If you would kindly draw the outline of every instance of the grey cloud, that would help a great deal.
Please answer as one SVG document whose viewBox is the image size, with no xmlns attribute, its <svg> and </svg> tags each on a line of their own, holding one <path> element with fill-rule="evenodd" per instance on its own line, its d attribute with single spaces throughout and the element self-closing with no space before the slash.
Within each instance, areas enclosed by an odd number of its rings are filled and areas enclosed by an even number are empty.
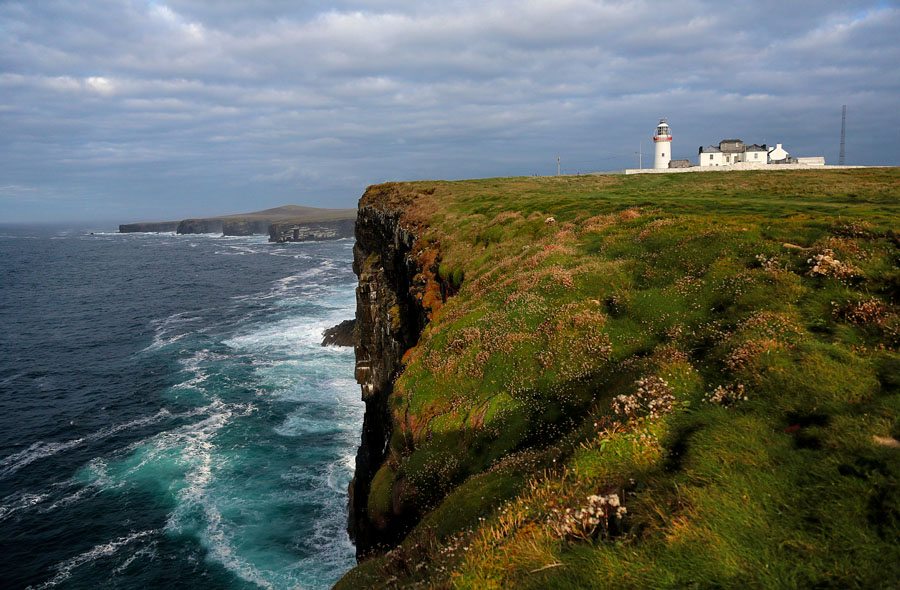
<svg viewBox="0 0 900 590">
<path fill-rule="evenodd" d="M 568 171 L 608 169 L 634 165 L 640 141 L 646 142 L 658 115 L 668 115 L 676 133 L 675 155 L 692 158 L 698 145 L 736 134 L 752 141 L 781 141 L 797 153 L 822 153 L 836 160 L 840 104 L 850 104 L 848 160 L 858 163 L 898 164 L 898 150 L 892 124 L 900 83 L 900 49 L 894 39 L 900 27 L 900 9 L 893 3 L 754 2 L 729 5 L 698 0 L 677 3 L 566 1 L 433 2 L 363 1 L 322 2 L 173 0 L 104 2 L 5 2 L 0 11 L 0 185 L 20 187 L 2 194 L 0 217 L 13 220 L 47 215 L 41 195 L 63 216 L 105 210 L 117 216 L 170 217 L 257 208 L 290 201 L 329 206 L 351 206 L 368 183 L 389 179 L 548 173 L 555 169 L 554 156 L 560 154 Z"/>
</svg>

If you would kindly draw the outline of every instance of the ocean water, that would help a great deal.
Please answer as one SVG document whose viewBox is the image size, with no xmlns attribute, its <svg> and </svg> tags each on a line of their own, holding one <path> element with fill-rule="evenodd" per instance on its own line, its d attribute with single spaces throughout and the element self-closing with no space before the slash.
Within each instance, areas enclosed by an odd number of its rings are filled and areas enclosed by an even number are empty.
<svg viewBox="0 0 900 590">
<path fill-rule="evenodd" d="M 353 549 L 346 536 L 346 494 L 364 411 L 354 379 L 352 349 L 319 346 L 322 330 L 354 315 L 354 277 L 351 270 L 352 240 L 274 245 L 261 236 L 230 238 L 202 235 L 89 233 L 85 230 L 0 227 L 0 588 L 326 588 L 354 564 Z"/>
</svg>

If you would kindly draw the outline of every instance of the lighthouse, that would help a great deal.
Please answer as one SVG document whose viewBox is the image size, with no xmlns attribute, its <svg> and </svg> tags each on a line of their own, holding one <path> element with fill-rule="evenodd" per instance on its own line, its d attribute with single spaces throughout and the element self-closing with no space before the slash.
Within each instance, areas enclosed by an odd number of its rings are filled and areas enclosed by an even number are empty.
<svg viewBox="0 0 900 590">
<path fill-rule="evenodd" d="M 660 120 L 656 129 L 656 133 L 653 139 L 655 148 L 654 169 L 667 169 L 671 158 L 671 146 L 672 138 L 667 120 L 663 118 Z"/>
</svg>

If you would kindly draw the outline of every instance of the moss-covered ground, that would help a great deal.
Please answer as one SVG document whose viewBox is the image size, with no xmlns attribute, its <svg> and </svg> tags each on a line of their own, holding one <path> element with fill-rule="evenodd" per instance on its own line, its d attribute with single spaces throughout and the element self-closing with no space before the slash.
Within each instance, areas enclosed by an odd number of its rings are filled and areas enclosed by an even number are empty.
<svg viewBox="0 0 900 590">
<path fill-rule="evenodd" d="M 408 353 L 391 399 L 394 427 L 389 458 L 374 480 L 368 507 L 375 523 L 410 512 L 422 519 L 400 547 L 353 569 L 338 585 L 346 588 L 404 586 L 480 588 L 900 587 L 900 423 L 898 419 L 900 251 L 900 171 L 893 169 L 660 175 L 523 178 L 393 184 L 379 189 L 410 201 L 409 216 L 420 223 L 419 247 L 439 253 L 438 271 L 454 295 L 437 305 L 418 345 Z M 582 522 L 592 496 L 615 497 L 626 510 Z"/>
</svg>

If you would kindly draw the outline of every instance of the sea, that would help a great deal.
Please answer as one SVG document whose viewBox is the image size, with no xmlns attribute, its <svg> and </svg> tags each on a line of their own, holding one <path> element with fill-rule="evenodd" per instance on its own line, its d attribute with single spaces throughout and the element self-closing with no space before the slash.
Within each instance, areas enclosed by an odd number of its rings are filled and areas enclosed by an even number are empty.
<svg viewBox="0 0 900 590">
<path fill-rule="evenodd" d="M 103 228 L 0 227 L 0 588 L 204 588 L 327 588 L 356 563 L 346 532 L 347 486 L 352 474 L 364 409 L 353 375 L 353 349 L 320 346 L 323 330 L 353 316 L 355 279 L 351 267 L 353 240 L 268 244 L 264 236 L 224 237 L 217 235 L 119 234 Z"/>
</svg>

